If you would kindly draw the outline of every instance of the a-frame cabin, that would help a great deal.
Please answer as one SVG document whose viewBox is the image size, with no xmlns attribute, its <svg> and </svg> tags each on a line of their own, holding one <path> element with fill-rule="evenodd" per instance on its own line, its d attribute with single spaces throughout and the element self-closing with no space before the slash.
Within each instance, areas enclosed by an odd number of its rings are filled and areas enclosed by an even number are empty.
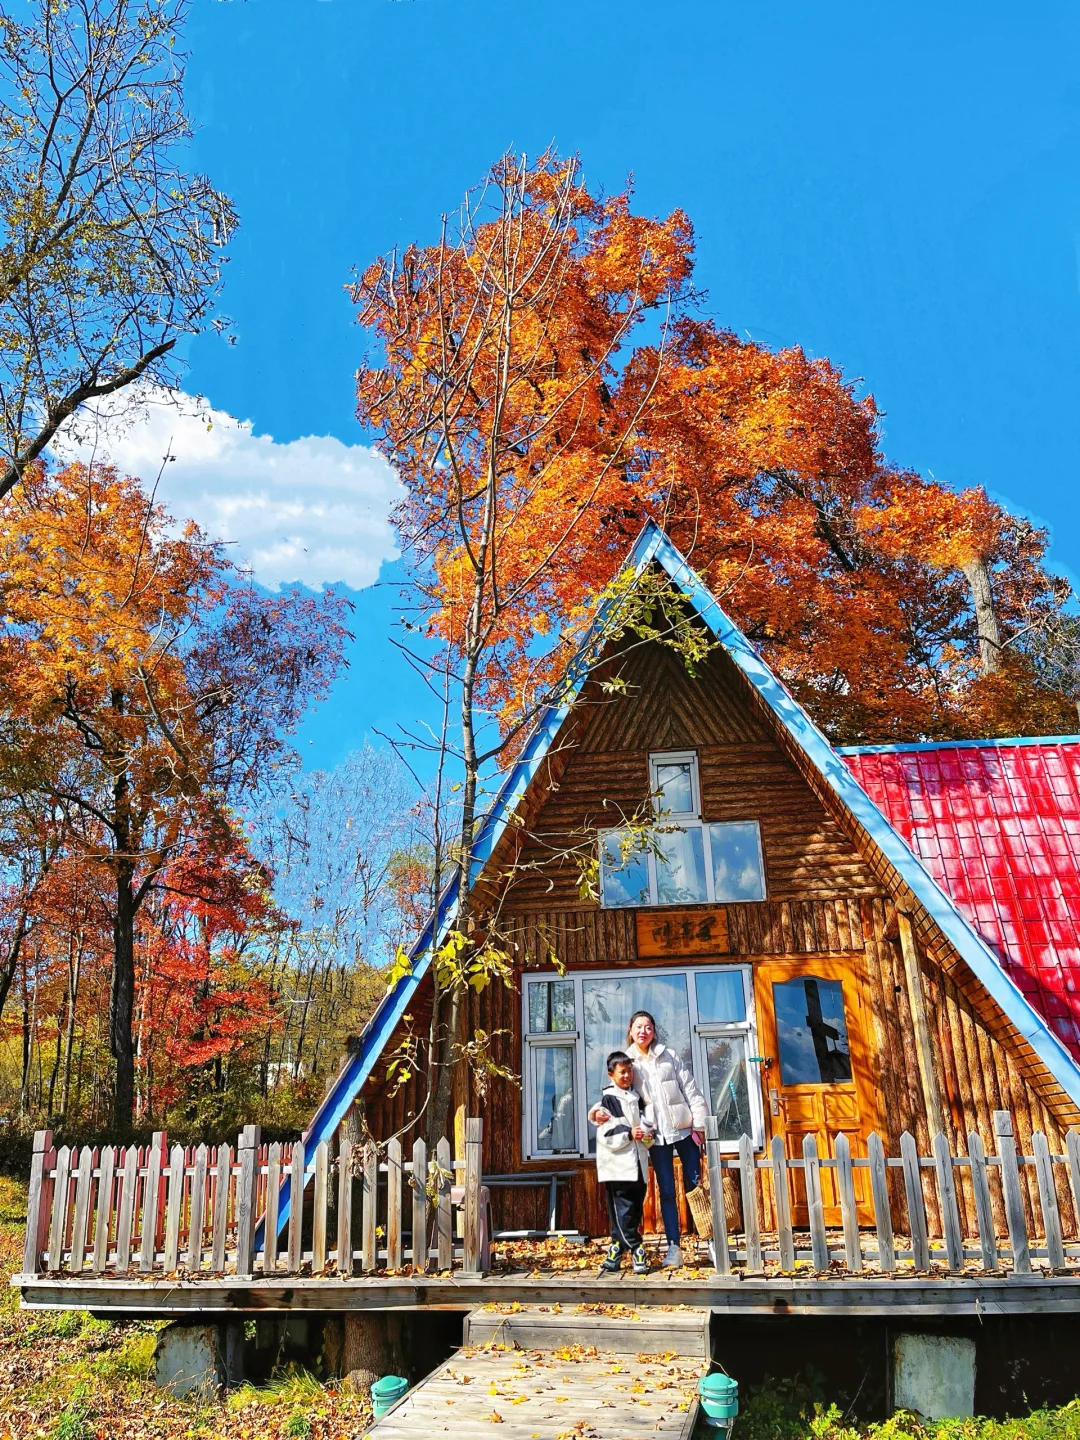
<svg viewBox="0 0 1080 1440">
<path fill-rule="evenodd" d="M 646 1007 L 657 1016 L 661 1036 L 690 1062 L 731 1149 L 746 1132 L 759 1150 L 779 1134 L 793 1157 L 811 1132 L 824 1156 L 843 1132 L 858 1155 L 875 1129 L 895 1155 L 900 1134 L 909 1129 L 924 1156 L 940 1128 L 955 1154 L 964 1154 L 973 1129 L 992 1147 L 992 1112 L 1011 1110 L 1022 1149 L 1040 1129 L 1059 1152 L 1067 1129 L 1080 1123 L 1080 1067 L 977 931 L 856 780 L 850 763 L 830 745 L 660 531 L 649 526 L 629 559 L 639 572 L 660 565 L 719 643 L 693 677 L 671 650 L 655 643 L 611 662 L 627 682 L 626 694 L 605 693 L 596 673 L 538 727 L 485 826 L 474 884 L 513 941 L 514 985 L 493 984 L 470 1000 L 469 1029 L 492 1035 L 492 1057 L 521 1077 L 520 1085 L 493 1078 L 483 1097 L 461 1091 L 455 1102 L 484 1117 L 484 1176 L 572 1174 L 559 1201 L 558 1225 L 600 1235 L 606 1224 L 591 1157 L 587 1107 L 599 1095 L 605 1055 L 622 1043 L 631 1011 Z M 418 1080 L 391 1093 L 385 1067 L 408 1015 L 422 1032 L 430 979 L 420 962 L 383 1003 L 312 1124 L 311 1139 L 325 1138 L 357 1098 L 375 1137 L 409 1130 L 421 1102 Z M 622 864 L 617 831 L 652 796 L 664 797 L 663 852 Z M 514 1231 L 547 1225 L 546 1188 L 520 1185 L 492 1189 L 496 1226 Z M 602 900 L 582 902 L 574 860 L 550 858 L 592 831 L 602 863 Z M 826 1221 L 834 1224 L 839 1212 L 824 1171 Z M 857 1190 L 861 1222 L 870 1221 L 869 1195 Z M 855 1170 L 857 1186 L 869 1187 L 869 1170 Z"/>
</svg>

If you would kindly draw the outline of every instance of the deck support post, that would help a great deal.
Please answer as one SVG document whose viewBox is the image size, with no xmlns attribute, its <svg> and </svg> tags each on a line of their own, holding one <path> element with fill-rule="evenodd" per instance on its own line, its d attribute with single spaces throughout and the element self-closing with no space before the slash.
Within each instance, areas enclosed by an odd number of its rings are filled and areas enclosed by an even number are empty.
<svg viewBox="0 0 1080 1440">
<path fill-rule="evenodd" d="M 976 1342 L 972 1338 L 951 1335 L 899 1332 L 891 1336 L 889 1386 L 892 1410 L 912 1410 L 930 1421 L 974 1416 L 976 1361 Z"/>
<path fill-rule="evenodd" d="M 241 1319 L 216 1324 L 173 1322 L 158 1333 L 154 1357 L 154 1377 L 157 1385 L 178 1397 L 189 1397 L 207 1402 L 215 1398 L 223 1388 L 240 1384 L 243 1379 L 244 1323 Z"/>
</svg>

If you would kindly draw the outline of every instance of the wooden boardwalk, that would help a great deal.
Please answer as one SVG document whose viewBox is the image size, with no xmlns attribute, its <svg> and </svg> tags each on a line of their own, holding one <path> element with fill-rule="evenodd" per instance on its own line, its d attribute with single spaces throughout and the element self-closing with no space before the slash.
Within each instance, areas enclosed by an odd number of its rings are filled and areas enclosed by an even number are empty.
<svg viewBox="0 0 1080 1440">
<path fill-rule="evenodd" d="M 555 1308 L 492 1305 L 467 1317 L 466 1336 L 498 1335 L 482 1344 L 467 1343 L 369 1429 L 375 1440 L 423 1440 L 445 1432 L 460 1440 L 624 1440 L 660 1435 L 668 1440 L 689 1440 L 698 1413 L 697 1381 L 707 1369 L 708 1312 L 679 1310 L 635 1311 L 623 1306 Z M 664 1351 L 652 1355 L 635 1347 L 658 1345 L 666 1338 Z M 540 1340 L 542 1349 L 525 1343 Z"/>
</svg>

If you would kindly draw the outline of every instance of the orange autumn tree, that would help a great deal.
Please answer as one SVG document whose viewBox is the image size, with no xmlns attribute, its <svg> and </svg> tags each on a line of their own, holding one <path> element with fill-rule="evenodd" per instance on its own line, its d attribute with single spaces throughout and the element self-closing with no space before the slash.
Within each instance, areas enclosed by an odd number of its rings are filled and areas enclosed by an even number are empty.
<svg viewBox="0 0 1080 1440">
<path fill-rule="evenodd" d="M 402 738 L 408 746 L 432 745 L 456 767 L 454 823 L 440 829 L 447 790 L 441 768 L 434 789 L 432 900 L 448 877 L 466 877 L 484 801 L 483 777 L 507 762 L 532 718 L 557 692 L 559 678 L 592 616 L 589 600 L 612 585 L 631 542 L 648 516 L 666 528 L 774 666 L 834 738 L 846 740 L 989 732 L 1006 723 L 1057 728 L 1071 707 L 1019 659 L 1007 694 L 979 687 L 979 620 L 964 566 L 886 539 L 890 506 L 904 506 L 918 532 L 920 500 L 880 454 L 876 409 L 830 362 L 741 340 L 701 315 L 693 289 L 693 232 L 682 211 L 663 220 L 634 215 L 629 191 L 609 198 L 587 187 L 576 162 L 549 152 L 533 161 L 506 155 L 433 243 L 376 259 L 351 290 L 374 350 L 358 377 L 358 412 L 405 485 L 395 522 L 415 585 L 416 611 L 405 623 L 430 641 L 413 652 L 443 700 L 444 728 L 430 743 L 418 732 Z M 442 1133 L 459 1030 L 461 992 L 498 972 L 498 946 L 471 943 L 467 908 L 436 968 L 436 1002 L 426 1044 L 429 1138 Z M 1045 537 L 1006 526 L 982 561 L 1000 627 L 1018 636 L 1032 616 L 1060 612 L 1063 596 L 1041 565 Z M 947 488 L 925 480 L 923 499 L 949 504 Z"/>
<path fill-rule="evenodd" d="M 334 594 L 259 596 L 193 525 L 178 527 L 137 482 L 105 467 L 72 466 L 52 475 L 36 470 L 0 515 L 0 583 L 7 624 L 0 641 L 0 668 L 4 684 L 4 748 L 11 776 L 26 794 L 45 798 L 54 814 L 69 816 L 74 851 L 98 879 L 110 924 L 108 1042 L 115 1066 L 114 1121 L 122 1129 L 131 1125 L 135 1101 L 136 999 L 143 909 L 164 884 L 165 871 L 185 856 L 226 855 L 235 844 L 232 806 L 257 792 L 288 753 L 286 741 L 309 699 L 323 693 L 339 664 L 344 632 L 342 603 Z"/>
</svg>

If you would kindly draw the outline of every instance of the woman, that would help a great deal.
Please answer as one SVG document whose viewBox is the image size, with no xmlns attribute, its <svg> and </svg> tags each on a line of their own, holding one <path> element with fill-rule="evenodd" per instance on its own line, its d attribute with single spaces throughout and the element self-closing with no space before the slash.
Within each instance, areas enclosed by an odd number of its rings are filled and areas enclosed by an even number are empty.
<svg viewBox="0 0 1080 1440">
<path fill-rule="evenodd" d="M 700 1157 L 707 1106 L 693 1075 L 674 1050 L 658 1041 L 654 1017 L 647 1011 L 637 1011 L 630 1019 L 627 1036 L 627 1052 L 634 1063 L 634 1083 L 649 1107 L 656 1137 L 648 1154 L 657 1179 L 663 1223 L 668 1244 L 664 1268 L 676 1268 L 682 1265 L 680 1222 L 675 1188 L 674 1157 L 677 1152 L 681 1161 L 686 1189 L 696 1189 L 700 1175 Z M 588 1112 L 590 1121 L 600 1125 L 610 1118 L 601 1103 Z"/>
</svg>

